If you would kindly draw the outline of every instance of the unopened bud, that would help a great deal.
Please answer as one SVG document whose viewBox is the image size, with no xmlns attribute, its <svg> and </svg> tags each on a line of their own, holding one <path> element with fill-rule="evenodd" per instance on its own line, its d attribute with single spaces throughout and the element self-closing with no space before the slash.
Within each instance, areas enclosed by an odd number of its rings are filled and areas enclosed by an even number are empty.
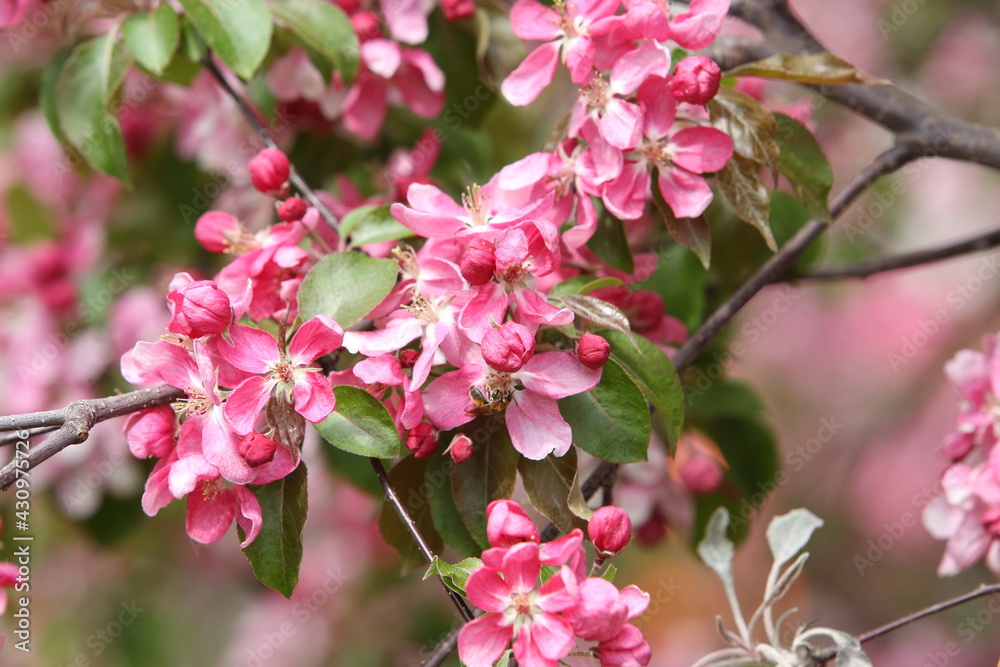
<svg viewBox="0 0 1000 667">
<path fill-rule="evenodd" d="M 405 349 L 400 352 L 399 357 L 399 361 L 402 368 L 412 368 L 419 357 L 420 353 L 418 350 L 410 349 Z"/>
<path fill-rule="evenodd" d="M 288 197 L 288 182 L 290 175 L 290 164 L 284 153 L 276 149 L 264 148 L 249 163 L 249 169 L 252 183 L 261 193 L 280 198 Z"/>
<path fill-rule="evenodd" d="M 287 223 L 299 221 L 304 217 L 308 209 L 308 205 L 301 199 L 297 197 L 290 197 L 284 201 L 277 204 L 277 213 L 280 220 Z"/>
<path fill-rule="evenodd" d="M 426 458 L 431 456 L 438 449 L 438 435 L 435 428 L 430 424 L 426 422 L 421 422 L 408 431 L 405 442 L 406 447 L 412 452 L 415 458 Z"/>
<path fill-rule="evenodd" d="M 706 456 L 695 456 L 682 466 L 680 473 L 683 484 L 694 494 L 706 494 L 716 490 L 723 480 L 723 474 L 717 462 Z"/>
<path fill-rule="evenodd" d="M 705 56 L 691 56 L 681 60 L 676 67 L 675 74 L 669 85 L 674 98 L 679 101 L 699 105 L 705 105 L 717 94 L 720 86 L 721 72 L 720 67 L 712 60 Z"/>
<path fill-rule="evenodd" d="M 633 331 L 644 332 L 658 327 L 664 318 L 665 312 L 665 306 L 662 297 L 658 294 L 649 290 L 637 290 L 627 298 L 624 309 L 628 314 Z"/>
<path fill-rule="evenodd" d="M 442 0 L 441 5 L 445 18 L 450 21 L 456 21 L 471 18 L 475 13 L 475 0 Z"/>
<path fill-rule="evenodd" d="M 460 433 L 454 437 L 447 450 L 453 462 L 457 464 L 461 464 L 470 458 L 473 452 L 473 445 L 471 439 L 466 435 Z"/>
<path fill-rule="evenodd" d="M 602 367 L 606 362 L 610 355 L 610 346 L 606 339 L 595 334 L 585 333 L 579 340 L 577 344 L 577 355 L 581 363 L 588 368 L 592 370 L 596 370 Z"/>
<path fill-rule="evenodd" d="M 602 507 L 595 511 L 588 524 L 587 529 L 589 536 L 600 556 L 606 558 L 620 553 L 628 543 L 631 537 L 632 529 L 631 521 L 628 515 L 623 509 L 609 505 Z"/>
<path fill-rule="evenodd" d="M 484 239 L 474 239 L 466 248 L 460 260 L 460 267 L 462 275 L 471 285 L 476 286 L 483 285 L 491 281 L 496 270 L 495 248 L 492 243 Z"/>
<path fill-rule="evenodd" d="M 204 280 L 191 283 L 179 289 L 170 292 L 167 296 L 168 306 L 172 319 L 168 326 L 169 331 L 186 336 L 192 339 L 219 333 L 226 329 L 232 321 L 233 313 L 229 297 L 213 281 Z"/>
<path fill-rule="evenodd" d="M 218 211 L 209 211 L 199 217 L 195 226 L 194 234 L 199 243 L 207 250 L 214 253 L 224 253 L 242 234 L 242 229 L 238 220 L 232 215 Z"/>
<path fill-rule="evenodd" d="M 258 432 L 253 432 L 241 438 L 238 447 L 238 451 L 250 467 L 255 468 L 272 461 L 278 445 L 276 441 Z"/>
<path fill-rule="evenodd" d="M 483 357 L 488 365 L 495 370 L 508 373 L 515 372 L 524 366 L 534 353 L 535 347 L 535 339 L 531 331 L 523 325 L 508 320 L 499 328 L 490 329 L 484 336 L 481 345 Z"/>
</svg>

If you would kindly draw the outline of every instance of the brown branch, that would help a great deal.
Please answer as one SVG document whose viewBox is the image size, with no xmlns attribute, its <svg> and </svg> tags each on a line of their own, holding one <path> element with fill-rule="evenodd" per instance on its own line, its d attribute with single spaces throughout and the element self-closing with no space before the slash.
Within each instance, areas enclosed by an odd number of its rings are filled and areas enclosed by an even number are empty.
<svg viewBox="0 0 1000 667">
<path fill-rule="evenodd" d="M 215 63 L 210 52 L 204 56 L 202 63 L 236 104 L 247 122 L 251 125 L 257 134 L 268 147 L 276 150 L 280 150 L 278 146 L 268 131 L 261 122 L 256 112 L 237 90 L 232 85 Z M 332 228 L 339 232 L 339 225 L 335 216 L 323 203 L 312 188 L 301 177 L 292 164 L 290 171 L 290 182 L 309 202 Z M 311 235 L 326 252 L 333 252 L 319 235 L 310 230 Z"/>
<path fill-rule="evenodd" d="M 993 594 L 1000 593 L 1000 584 L 983 584 L 974 590 L 951 599 L 931 606 L 862 634 L 857 637 L 860 643 L 864 643 L 914 622 L 978 598 Z M 824 663 L 835 657 L 837 652 L 835 646 L 815 653 L 813 657 Z"/>
<path fill-rule="evenodd" d="M 386 500 L 393 508 L 428 564 L 433 562 L 435 555 L 423 537 L 415 523 L 408 513 L 391 482 L 385 469 L 380 459 L 372 457 L 369 460 L 383 490 Z M 476 617 L 465 600 L 445 583 L 443 578 L 439 573 L 438 578 L 446 592 L 466 623 Z"/>
<path fill-rule="evenodd" d="M 0 417 L 0 432 L 14 431 L 19 440 L 26 435 L 30 436 L 31 432 L 25 433 L 26 429 L 41 428 L 47 430 L 54 426 L 58 427 L 56 431 L 40 444 L 31 448 L 27 458 L 27 467 L 17 465 L 19 461 L 12 461 L 0 470 L 0 489 L 5 490 L 11 486 L 19 475 L 23 477 L 26 472 L 68 446 L 85 441 L 94 425 L 112 418 L 155 407 L 167 405 L 185 395 L 182 390 L 165 385 L 143 389 L 112 397 L 75 401 L 63 409 L 15 416 Z"/>
<path fill-rule="evenodd" d="M 795 275 L 785 279 L 794 281 L 805 280 L 837 280 L 847 278 L 865 278 L 881 273 L 928 264 L 986 250 L 1000 246 L 1000 229 L 993 229 L 965 240 L 945 245 L 892 256 L 872 259 L 847 265 L 821 268 L 806 274 Z"/>
</svg>

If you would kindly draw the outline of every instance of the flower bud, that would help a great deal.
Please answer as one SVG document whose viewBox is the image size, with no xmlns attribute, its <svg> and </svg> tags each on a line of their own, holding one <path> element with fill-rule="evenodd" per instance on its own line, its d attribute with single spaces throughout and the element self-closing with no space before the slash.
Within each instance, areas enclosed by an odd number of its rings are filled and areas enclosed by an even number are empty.
<svg viewBox="0 0 1000 667">
<path fill-rule="evenodd" d="M 430 424 L 426 422 L 421 422 L 408 431 L 405 442 L 406 447 L 412 452 L 415 458 L 426 458 L 435 453 L 438 447 L 438 435 L 435 428 Z"/>
<path fill-rule="evenodd" d="M 592 370 L 597 370 L 605 364 L 610 354 L 610 346 L 606 339 L 595 334 L 585 333 L 579 340 L 577 344 L 577 355 L 581 363 L 588 368 Z"/>
<path fill-rule="evenodd" d="M 242 229 L 238 220 L 232 215 L 218 211 L 209 211 L 200 216 L 196 223 L 194 234 L 199 243 L 207 250 L 214 253 L 223 253 L 233 245 L 242 235 Z"/>
<path fill-rule="evenodd" d="M 669 85 L 672 93 L 677 101 L 700 105 L 706 104 L 718 93 L 721 76 L 721 70 L 716 62 L 705 56 L 691 56 L 681 60 L 676 67 L 675 74 Z"/>
<path fill-rule="evenodd" d="M 238 451 L 250 467 L 255 468 L 260 466 L 273 460 L 278 444 L 276 441 L 258 432 L 252 432 L 247 435 L 242 437 L 238 445 Z"/>
<path fill-rule="evenodd" d="M 695 456 L 684 464 L 681 469 L 680 474 L 683 483 L 692 493 L 699 494 L 711 493 L 722 483 L 723 474 L 718 464 L 708 456 Z"/>
<path fill-rule="evenodd" d="M 399 363 L 402 368 L 412 368 L 419 357 L 420 353 L 418 350 L 412 349 L 405 349 L 400 352 L 399 357 Z"/>
<path fill-rule="evenodd" d="M 624 309 L 628 314 L 631 325 L 634 331 L 643 332 L 651 330 L 659 326 L 664 317 L 665 307 L 662 297 L 658 294 L 649 290 L 637 290 L 627 298 Z"/>
<path fill-rule="evenodd" d="M 265 148 L 258 153 L 249 163 L 249 168 L 252 184 L 262 193 L 280 198 L 286 197 L 288 193 L 288 182 L 290 174 L 290 165 L 287 157 L 280 150 Z"/>
<path fill-rule="evenodd" d="M 382 36 L 378 15 L 371 11 L 367 12 L 358 12 L 350 16 L 351 22 L 360 42 L 363 43 Z"/>
<path fill-rule="evenodd" d="M 483 285 L 491 281 L 496 270 L 495 248 L 492 243 L 484 239 L 474 239 L 466 248 L 460 260 L 460 267 L 462 275 L 471 285 L 476 286 Z"/>
<path fill-rule="evenodd" d="M 499 328 L 490 329 L 484 336 L 481 345 L 483 357 L 488 365 L 495 370 L 508 373 L 515 372 L 524 366 L 534 353 L 535 345 L 534 334 L 525 326 L 508 320 Z"/>
<path fill-rule="evenodd" d="M 447 450 L 453 462 L 457 464 L 460 464 L 469 459 L 473 452 L 473 445 L 471 439 L 466 435 L 460 433 L 454 437 Z"/>
<path fill-rule="evenodd" d="M 475 14 L 475 0 L 442 0 L 441 5 L 445 18 L 450 21 L 457 21 L 470 18 Z"/>
<path fill-rule="evenodd" d="M 277 213 L 280 220 L 287 223 L 299 221 L 304 217 L 308 209 L 308 205 L 301 199 L 297 197 L 290 197 L 284 201 L 277 204 Z"/>
<path fill-rule="evenodd" d="M 605 558 L 615 555 L 623 550 L 631 538 L 632 526 L 629 516 L 623 509 L 609 505 L 600 508 L 594 513 L 587 526 L 588 534 L 599 554 Z"/>
<path fill-rule="evenodd" d="M 540 536 L 536 527 L 518 503 L 508 500 L 498 500 L 490 503 L 487 508 L 487 533 L 489 542 L 493 547 L 508 548 L 523 542 L 540 542 Z"/>
<path fill-rule="evenodd" d="M 213 281 L 204 280 L 194 282 L 170 292 L 167 296 L 168 305 L 172 319 L 168 326 L 169 331 L 186 336 L 192 339 L 223 332 L 232 322 L 233 314 L 229 297 Z"/>
</svg>

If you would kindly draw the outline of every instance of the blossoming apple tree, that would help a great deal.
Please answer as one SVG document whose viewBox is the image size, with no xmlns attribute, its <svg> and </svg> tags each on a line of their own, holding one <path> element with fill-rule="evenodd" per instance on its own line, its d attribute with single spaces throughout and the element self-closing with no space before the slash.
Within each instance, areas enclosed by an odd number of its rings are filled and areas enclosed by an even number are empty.
<svg viewBox="0 0 1000 667">
<path fill-rule="evenodd" d="M 931 154 L 1000 168 L 1000 133 L 944 114 L 823 50 L 781 0 L 586 0 L 545 2 L 254 0 L 94 3 L 84 11 L 60 1 L 5 0 L 0 15 L 14 50 L 45 60 L 36 103 L 65 154 L 55 161 L 66 222 L 34 281 L 44 289 L 43 316 L 59 320 L 72 302 L 72 261 L 95 249 L 72 223 L 87 209 L 127 205 L 129 184 L 141 182 L 145 147 L 158 134 L 175 128 L 187 157 L 229 172 L 228 191 L 180 207 L 189 249 L 219 256 L 212 271 L 177 271 L 158 295 L 170 313 L 166 328 L 149 335 L 137 324 L 121 348 L 119 394 L 59 394 L 60 374 L 40 379 L 11 362 L 7 380 L 30 377 L 47 397 L 73 400 L 59 409 L 25 399 L 21 414 L 0 418 L 6 444 L 24 446 L 0 472 L 3 488 L 26 488 L 36 466 L 85 441 L 96 424 L 117 417 L 132 456 L 150 461 L 140 507 L 151 517 L 176 501 L 186 504 L 188 536 L 199 543 L 217 542 L 235 522 L 248 563 L 261 582 L 289 597 L 297 585 L 309 498 L 304 446 L 318 447 L 345 484 L 377 480 L 386 499 L 378 525 L 407 568 L 424 567 L 457 608 L 456 629 L 425 662 L 438 665 L 454 648 L 465 665 L 650 664 L 650 646 L 634 621 L 650 604 L 648 592 L 615 582 L 613 559 L 637 532 L 647 543 L 661 536 L 673 510 L 664 473 L 669 459 L 680 483 L 673 490 L 693 505 L 690 541 L 723 582 L 736 632 L 721 629 L 723 647 L 697 664 L 867 665 L 861 638 L 830 628 L 802 627 L 786 642 L 772 612 L 805 566 L 804 544 L 822 521 L 804 509 L 776 518 L 766 533 L 775 560 L 761 607 L 746 620 L 736 597 L 730 561 L 747 528 L 728 519 L 779 472 L 775 443 L 751 386 L 725 378 L 712 357 L 727 322 L 762 288 L 775 281 L 866 275 L 970 252 L 998 242 L 994 236 L 852 266 L 816 270 L 812 243 L 878 178 Z M 940 573 L 953 573 L 983 559 L 1000 572 L 1000 454 L 995 433 L 996 343 L 982 352 L 963 351 L 946 369 L 968 403 L 946 448 L 945 494 L 926 510 L 927 528 L 949 544 Z M 808 108 L 777 110 L 759 85 L 761 78 L 794 82 L 884 125 L 897 141 L 830 196 L 834 174 L 815 137 Z M 511 156 L 502 127 L 486 125 L 489 106 L 519 113 L 545 100 L 544 131 Z M 54 49 L 18 32 L 39 15 L 63 26 Z M 733 235 L 715 232 L 722 217 L 751 227 L 757 237 L 735 248 Z M 735 281 L 712 261 L 727 243 L 746 268 Z M 41 251 L 18 239 L 3 253 L 34 253 L 27 265 L 42 266 Z M 483 171 L 482 145 L 507 158 L 499 169 Z M 141 233 L 159 235 L 176 221 L 148 218 Z M 757 27 L 755 40 L 724 36 L 732 25 Z M 0 585 L 17 586 L 19 572 L 10 564 L 0 566 Z M 309 146 L 314 137 L 333 137 L 320 156 Z"/>
</svg>

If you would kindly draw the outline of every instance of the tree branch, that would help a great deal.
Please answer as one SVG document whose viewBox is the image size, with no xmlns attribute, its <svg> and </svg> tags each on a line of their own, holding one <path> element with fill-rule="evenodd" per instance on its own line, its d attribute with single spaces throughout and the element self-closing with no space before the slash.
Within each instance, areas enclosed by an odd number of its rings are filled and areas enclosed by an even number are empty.
<svg viewBox="0 0 1000 667">
<path fill-rule="evenodd" d="M 244 117 L 265 144 L 272 149 L 280 150 L 268 131 L 261 122 L 258 116 L 251 106 L 233 86 L 214 62 L 210 51 L 203 59 L 203 64 L 224 90 L 236 104 Z M 339 232 L 339 224 L 336 218 L 318 197 L 315 191 L 300 176 L 292 164 L 290 174 L 290 182 L 309 202 L 332 228 Z M 327 253 L 332 251 L 321 237 L 310 230 L 313 237 Z"/>
<path fill-rule="evenodd" d="M 165 385 L 155 387 L 143 389 L 112 397 L 75 401 L 63 409 L 0 418 L 0 433 L 13 431 L 19 441 L 26 435 L 30 437 L 33 433 L 28 429 L 44 429 L 41 433 L 58 426 L 56 431 L 39 445 L 32 447 L 27 458 L 27 468 L 19 468 L 15 459 L 0 470 L 0 489 L 6 490 L 15 482 L 19 470 L 21 475 L 68 446 L 85 441 L 94 425 L 112 418 L 151 408 L 169 404 L 185 395 L 182 390 Z"/>
<path fill-rule="evenodd" d="M 792 281 L 807 280 L 835 280 L 847 278 L 866 278 L 876 274 L 928 264 L 1000 246 L 1000 229 L 993 229 L 974 237 L 945 245 L 887 257 L 877 258 L 837 267 L 824 267 L 805 274 L 789 276 L 783 279 Z"/>
<path fill-rule="evenodd" d="M 415 523 L 408 513 L 391 482 L 381 460 L 373 457 L 369 459 L 382 488 L 387 502 L 392 506 L 409 534 L 418 547 L 428 564 L 433 562 L 435 555 L 419 531 Z M 438 579 L 466 623 L 476 617 L 463 598 L 445 584 L 443 577 L 439 574 Z"/>
</svg>

